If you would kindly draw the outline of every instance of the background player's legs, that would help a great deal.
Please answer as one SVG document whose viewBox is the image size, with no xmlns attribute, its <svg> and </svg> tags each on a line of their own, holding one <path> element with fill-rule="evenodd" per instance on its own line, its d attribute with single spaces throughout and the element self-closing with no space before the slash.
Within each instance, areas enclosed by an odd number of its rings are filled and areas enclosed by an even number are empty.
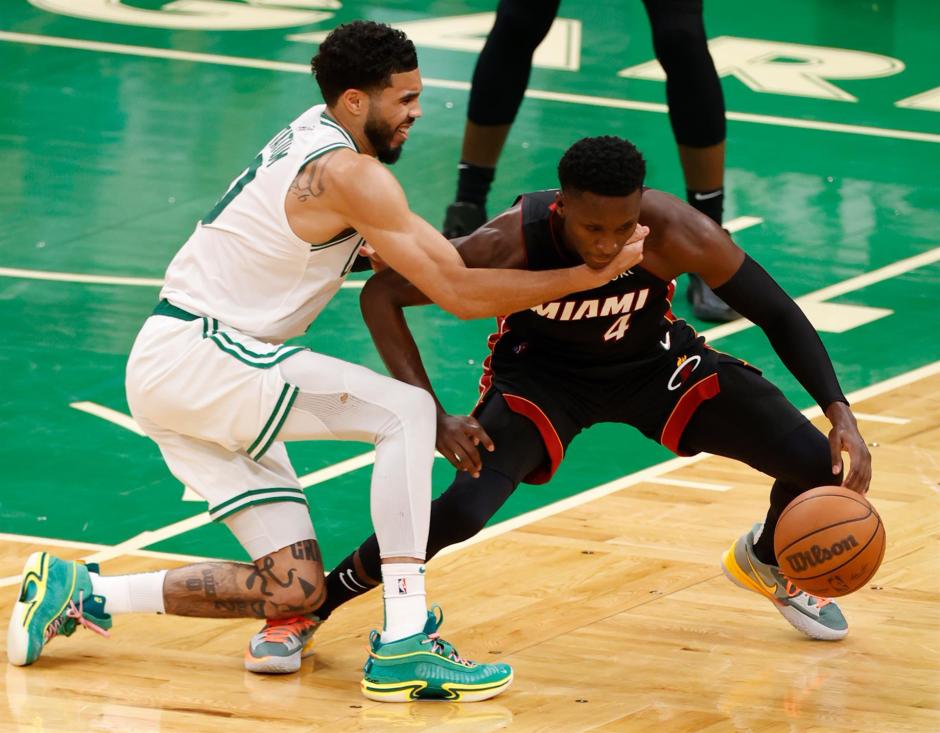
<svg viewBox="0 0 940 733">
<path fill-rule="evenodd" d="M 479 478 L 475 479 L 467 472 L 458 472 L 451 486 L 431 504 L 431 516 L 427 550 L 428 560 L 444 548 L 467 539 L 478 533 L 511 495 L 520 481 L 548 460 L 543 441 L 537 429 L 530 420 L 510 410 L 500 394 L 493 394 L 476 417 L 494 442 L 495 448 L 493 454 L 481 449 L 483 466 Z M 341 604 L 367 591 L 376 584 L 380 570 L 379 547 L 374 534 L 363 542 L 360 548 L 345 558 L 327 577 L 327 598 L 316 613 L 323 621 Z"/>
<path fill-rule="evenodd" d="M 445 236 L 452 238 L 468 234 L 486 221 L 486 201 L 501 151 L 520 106 L 530 77 L 533 53 L 551 29 L 561 0 L 500 0 L 496 20 L 478 59 L 473 76 L 458 176 L 456 201 L 448 209 L 443 229 Z"/>
<path fill-rule="evenodd" d="M 723 363 L 719 367 L 721 390 L 716 397 L 703 403 L 693 416 L 683 435 L 681 446 L 685 452 L 706 452 L 739 460 L 775 478 L 764 524 L 764 530 L 755 545 L 755 554 L 764 563 L 777 565 L 773 547 L 773 535 L 779 515 L 790 501 L 799 494 L 816 486 L 838 484 L 842 475 L 833 475 L 829 443 L 826 437 L 800 414 L 775 386 L 754 372 L 740 365 Z"/>
<path fill-rule="evenodd" d="M 677 144 L 684 175 L 688 203 L 721 225 L 723 210 L 726 124 L 724 100 L 719 78 L 708 49 L 704 25 L 702 0 L 643 0 L 651 26 L 654 51 L 666 74 L 666 91 L 670 121 Z M 737 317 L 697 276 L 691 275 L 689 296 L 697 316 L 710 321 L 726 321 Z"/>
</svg>

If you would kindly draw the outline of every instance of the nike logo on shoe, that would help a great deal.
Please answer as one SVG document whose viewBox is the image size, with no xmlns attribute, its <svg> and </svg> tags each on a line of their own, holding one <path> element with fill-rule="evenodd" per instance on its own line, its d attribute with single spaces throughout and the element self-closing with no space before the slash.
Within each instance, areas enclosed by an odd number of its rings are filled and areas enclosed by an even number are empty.
<svg viewBox="0 0 940 733">
<path fill-rule="evenodd" d="M 778 587 L 776 582 L 768 585 L 761 574 L 757 571 L 749 557 L 746 558 L 752 574 L 759 582 L 765 592 L 772 597 L 776 596 L 777 587 Z"/>
</svg>

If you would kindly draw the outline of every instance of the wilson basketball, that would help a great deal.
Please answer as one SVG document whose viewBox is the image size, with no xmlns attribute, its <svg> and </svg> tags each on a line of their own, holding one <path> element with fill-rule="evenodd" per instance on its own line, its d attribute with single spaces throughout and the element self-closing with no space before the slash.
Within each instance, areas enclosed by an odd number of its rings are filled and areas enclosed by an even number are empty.
<svg viewBox="0 0 940 733">
<path fill-rule="evenodd" d="M 879 515 L 865 497 L 844 487 L 824 486 L 805 492 L 792 501 L 781 514 L 775 530 L 774 545 L 780 569 L 798 588 L 815 595 L 832 597 L 847 595 L 864 586 L 878 570 L 884 554 L 886 539 L 884 527 Z"/>
</svg>

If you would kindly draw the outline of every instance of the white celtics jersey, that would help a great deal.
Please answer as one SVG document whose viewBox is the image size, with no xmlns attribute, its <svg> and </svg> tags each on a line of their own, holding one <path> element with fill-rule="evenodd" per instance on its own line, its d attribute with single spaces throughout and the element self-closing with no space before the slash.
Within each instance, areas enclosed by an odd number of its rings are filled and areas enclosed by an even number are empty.
<svg viewBox="0 0 940 733">
<path fill-rule="evenodd" d="M 357 150 L 350 135 L 325 114 L 325 104 L 310 108 L 277 135 L 262 150 L 197 227 L 169 265 L 160 297 L 197 315 L 208 316 L 260 340 L 279 342 L 303 333 L 341 286 L 364 240 L 354 230 L 348 230 L 323 243 L 312 243 L 301 240 L 290 228 L 285 211 L 285 197 L 299 169 L 309 160 L 341 147 Z"/>
</svg>

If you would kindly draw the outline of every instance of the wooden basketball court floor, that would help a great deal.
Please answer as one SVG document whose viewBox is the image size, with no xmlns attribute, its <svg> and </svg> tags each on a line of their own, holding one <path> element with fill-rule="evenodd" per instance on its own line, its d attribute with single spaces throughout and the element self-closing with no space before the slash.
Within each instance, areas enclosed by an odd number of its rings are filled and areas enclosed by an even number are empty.
<svg viewBox="0 0 940 733">
<path fill-rule="evenodd" d="M 82 632 L 54 643 L 35 666 L 0 673 L 0 731 L 316 730 L 603 731 L 927 731 L 940 730 L 940 557 L 940 431 L 940 287 L 940 159 L 933 9 L 928 0 L 755 3 L 708 0 L 705 17 L 730 110 L 726 218 L 738 242 L 793 294 L 819 329 L 872 448 L 872 498 L 888 527 L 887 557 L 871 586 L 841 601 L 852 630 L 841 643 L 811 642 L 796 634 L 766 601 L 731 586 L 719 571 L 720 553 L 764 511 L 769 480 L 717 457 L 679 459 L 621 426 L 598 426 L 577 439 L 551 485 L 520 488 L 481 536 L 430 563 L 429 598 L 445 608 L 445 634 L 468 657 L 511 661 L 518 675 L 511 691 L 485 704 L 380 705 L 359 696 L 358 681 L 369 629 L 381 622 L 380 598 L 369 596 L 340 609 L 319 633 L 317 653 L 298 676 L 262 679 L 242 671 L 241 651 L 257 623 L 121 616 L 109 641 Z M 316 98 L 305 67 L 317 34 L 358 16 L 397 23 L 418 41 L 425 81 L 424 116 L 395 171 L 417 212 L 437 224 L 452 193 L 470 74 L 493 0 L 216 2 L 180 8 L 159 0 L 0 0 L 0 322 L 4 327 L 0 359 L 0 618 L 8 615 L 23 558 L 36 548 L 101 562 L 108 573 L 153 569 L 200 558 L 245 559 L 237 544 L 167 472 L 154 445 L 139 435 L 123 398 L 123 369 L 135 332 L 153 304 L 163 270 L 192 227 L 269 137 Z M 560 152 L 580 135 L 614 133 L 634 139 L 650 162 L 649 185 L 681 194 L 681 180 L 641 3 L 604 0 L 586 4 L 564 1 L 559 24 L 539 58 L 490 200 L 494 212 L 521 191 L 550 186 Z M 328 567 L 370 532 L 367 501 L 372 452 L 355 443 L 292 444 Z M 453 412 L 470 409 L 490 322 L 462 323 L 430 307 L 408 316 L 443 401 Z M 357 283 L 349 284 L 300 344 L 382 370 L 356 308 Z M 691 320 L 714 344 L 757 365 L 801 408 L 811 404 L 758 331 L 743 323 L 711 327 Z M 439 459 L 434 472 L 435 494 L 447 487 L 453 471 Z M 804 62 L 822 75 L 775 73 Z"/>
</svg>

